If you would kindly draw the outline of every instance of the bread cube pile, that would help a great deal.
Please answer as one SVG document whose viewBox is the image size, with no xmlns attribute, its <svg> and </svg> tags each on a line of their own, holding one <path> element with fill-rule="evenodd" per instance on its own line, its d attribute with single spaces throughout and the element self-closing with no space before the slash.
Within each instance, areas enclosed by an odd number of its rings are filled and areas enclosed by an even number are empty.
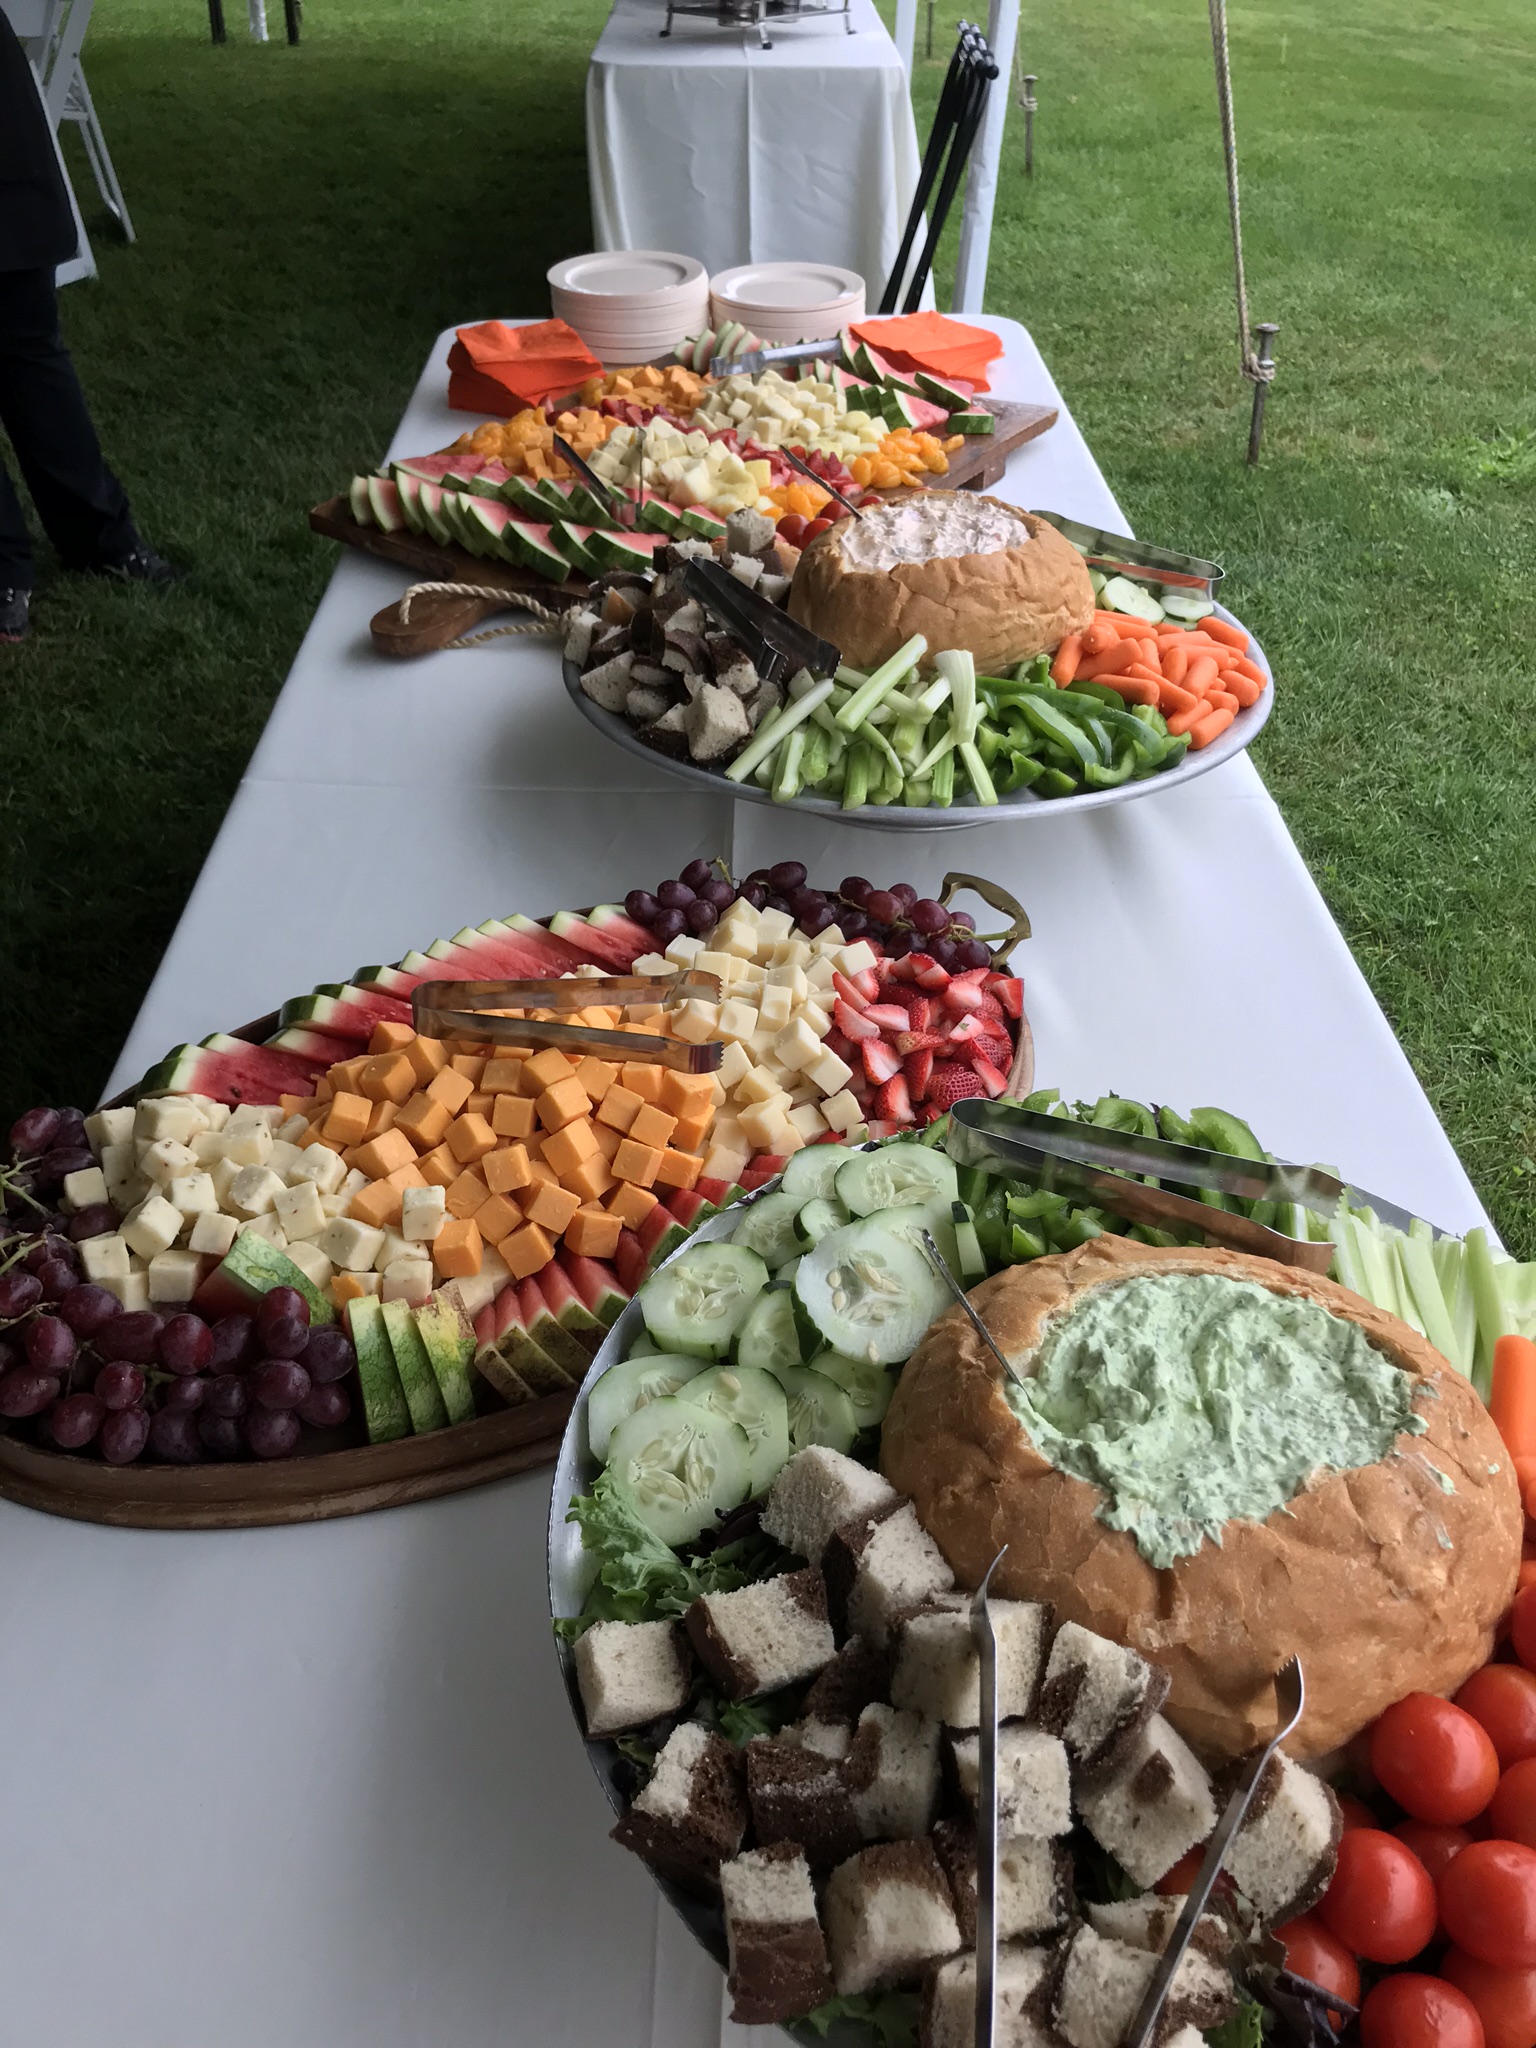
<svg viewBox="0 0 1536 2048">
<path fill-rule="evenodd" d="M 577 1641 L 574 1663 L 592 1738 L 655 1729 L 656 1768 L 612 1833 L 664 1876 L 722 1904 L 735 2020 L 750 2025 L 802 2018 L 835 1995 L 921 1988 L 921 2048 L 969 2048 L 974 2036 L 979 1670 L 965 1595 L 911 1508 L 879 1475 L 827 1448 L 801 1450 L 781 1471 L 763 1506 L 762 1528 L 806 1564 L 779 1577 L 696 1601 L 681 1622 L 597 1623 Z M 1031 1602 L 993 1599 L 999 1694 L 998 2048 L 1120 2048 L 1183 1902 L 1149 1889 L 1213 1830 L 1224 1792 L 1160 1712 L 1167 1676 L 1136 1654 Z M 1342 1821 L 1328 1786 L 1282 1755 L 1272 1761 L 1227 1863 L 1253 1919 L 1267 1926 L 1304 1912 L 1327 1888 Z M 1174 1980 L 1157 2042 L 1190 2048 L 1235 2009 L 1227 1926 L 1207 1914 Z M 698 1668 L 732 1702 L 804 1683 L 797 1720 L 738 1749 L 704 1721 L 683 1720 Z M 1082 1826 L 1147 1893 L 1120 1905 L 1078 1904 L 1068 1837 Z"/>
</svg>

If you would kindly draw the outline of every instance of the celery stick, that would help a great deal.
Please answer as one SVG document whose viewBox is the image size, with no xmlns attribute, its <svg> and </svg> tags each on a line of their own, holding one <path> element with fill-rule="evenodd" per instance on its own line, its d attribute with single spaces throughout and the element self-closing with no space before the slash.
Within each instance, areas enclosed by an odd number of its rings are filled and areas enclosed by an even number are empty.
<svg viewBox="0 0 1536 2048">
<path fill-rule="evenodd" d="M 953 702 L 953 717 L 958 743 L 973 742 L 980 719 L 980 708 L 976 688 L 974 659 L 967 650 L 944 650 L 935 657 L 935 668 L 950 682 Z"/>
<path fill-rule="evenodd" d="M 1454 1361 L 1464 1374 L 1471 1377 L 1475 1362 L 1477 1326 L 1475 1306 L 1470 1285 L 1464 1248 L 1459 1240 L 1448 1238 L 1436 1241 L 1433 1251 L 1437 1271 L 1451 1318 L 1456 1344 Z"/>
<path fill-rule="evenodd" d="M 897 723 L 890 735 L 892 745 L 899 758 L 910 767 L 922 757 L 925 733 L 925 723 L 915 718 L 901 718 Z"/>
<path fill-rule="evenodd" d="M 1365 1210 L 1351 1214 L 1349 1221 L 1351 1241 L 1363 1284 L 1361 1290 L 1370 1301 L 1392 1313 L 1401 1313 L 1399 1291 L 1395 1276 L 1395 1265 L 1385 1247 L 1373 1212 Z"/>
<path fill-rule="evenodd" d="M 797 699 L 787 700 L 763 724 L 725 771 L 726 779 L 741 782 L 765 759 L 788 734 L 810 717 L 818 705 L 826 701 L 835 686 L 828 678 Z"/>
<path fill-rule="evenodd" d="M 855 689 L 850 699 L 838 714 L 839 723 L 849 732 L 856 731 L 875 707 L 927 651 L 928 643 L 922 634 L 913 635 L 893 656 L 875 670 L 862 685 Z"/>
<path fill-rule="evenodd" d="M 825 731 L 817 723 L 813 722 L 804 728 L 805 742 L 801 763 L 802 786 L 815 787 L 825 779 L 830 763 L 831 743 Z"/>
<path fill-rule="evenodd" d="M 930 716 L 938 710 L 950 699 L 951 687 L 949 679 L 941 674 L 917 699 L 918 704 L 922 711 Z"/>
<path fill-rule="evenodd" d="M 942 737 L 916 765 L 913 772 L 920 778 L 934 773 L 938 765 L 958 744 L 956 733 L 949 731 Z"/>
<path fill-rule="evenodd" d="M 1342 1285 L 1364 1298 L 1366 1294 L 1365 1280 L 1355 1255 L 1348 1208 L 1342 1204 L 1329 1223 L 1328 1235 L 1335 1247 L 1333 1266 L 1335 1276 Z"/>
<path fill-rule="evenodd" d="M 841 802 L 844 809 L 855 809 L 864 806 L 868 796 L 872 752 L 862 741 L 850 745 L 846 759 L 844 783 Z"/>
<path fill-rule="evenodd" d="M 867 674 L 847 665 L 840 665 L 835 672 L 835 680 L 851 694 L 853 690 L 861 687 L 868 679 Z"/>
<path fill-rule="evenodd" d="M 1411 1232 L 1397 1240 L 1395 1247 L 1403 1282 L 1419 1312 L 1425 1335 L 1448 1362 L 1458 1366 L 1456 1337 L 1430 1243 Z"/>
<path fill-rule="evenodd" d="M 889 708 L 899 719 L 924 722 L 927 715 L 919 699 L 898 688 L 890 691 L 885 700 L 885 708 Z"/>
<path fill-rule="evenodd" d="M 953 802 L 954 768 L 955 754 L 950 750 L 945 752 L 934 767 L 932 773 L 932 802 L 935 807 L 948 808 Z"/>
<path fill-rule="evenodd" d="M 931 800 L 932 786 L 930 781 L 909 775 L 903 791 L 903 802 L 905 806 L 914 808 L 927 807 Z"/>
<path fill-rule="evenodd" d="M 1511 1330 L 1500 1291 L 1486 1230 L 1480 1226 L 1467 1233 L 1464 1242 L 1469 1282 L 1475 1309 L 1477 1333 L 1472 1381 L 1485 1402 L 1491 1394 L 1493 1353 L 1497 1339 Z"/>
<path fill-rule="evenodd" d="M 761 788 L 771 788 L 776 772 L 776 749 L 764 757 L 753 770 L 751 779 Z"/>
<path fill-rule="evenodd" d="M 772 789 L 774 801 L 780 803 L 792 801 L 799 792 L 801 785 L 801 767 L 805 744 L 805 730 L 803 726 L 795 729 L 780 748 L 778 771 Z"/>
<path fill-rule="evenodd" d="M 978 803 L 984 806 L 995 806 L 999 802 L 996 789 L 976 747 L 970 740 L 961 740 L 957 747 L 957 752 L 969 778 Z"/>
</svg>

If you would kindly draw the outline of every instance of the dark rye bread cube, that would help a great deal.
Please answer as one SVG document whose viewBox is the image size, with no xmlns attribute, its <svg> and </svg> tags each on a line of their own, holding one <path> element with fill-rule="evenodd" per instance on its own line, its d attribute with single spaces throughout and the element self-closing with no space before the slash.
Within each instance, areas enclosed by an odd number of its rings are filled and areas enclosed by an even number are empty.
<svg viewBox="0 0 1536 2048">
<path fill-rule="evenodd" d="M 1284 1924 L 1320 1901 L 1331 1879 L 1343 1825 L 1342 1809 L 1330 1786 L 1280 1751 L 1268 1763 L 1242 1826 L 1229 1848 L 1224 1869 L 1266 1925 Z M 1218 1807 L 1224 1807 L 1245 1762 L 1235 1759 L 1215 1788 Z"/>
<path fill-rule="evenodd" d="M 710 1896 L 717 1890 L 719 1864 L 739 1850 L 749 1824 L 742 1759 L 735 1747 L 699 1722 L 684 1722 L 673 1733 L 659 1755 L 653 1775 L 612 1832 L 612 1839 L 637 1854 L 659 1873 L 698 1895 Z"/>
<path fill-rule="evenodd" d="M 803 1699 L 802 1714 L 807 1721 L 855 1726 L 867 1705 L 888 1700 L 892 1661 L 887 1649 L 854 1635 L 815 1679 Z"/>
<path fill-rule="evenodd" d="M 1005 1836 L 999 1842 L 997 1916 L 999 1940 L 1040 1939 L 1066 1926 L 1074 1911 L 1071 1857 L 1065 1841 Z M 932 1841 L 949 1883 L 963 1944 L 972 1948 L 976 1940 L 976 1834 L 969 1822 L 944 1821 L 933 1830 Z"/>
<path fill-rule="evenodd" d="M 1070 1621 L 1060 1626 L 1051 1645 L 1036 1710 L 1036 1718 L 1047 1731 L 1062 1737 L 1077 1768 L 1089 1777 L 1112 1776 L 1146 1724 L 1162 1708 L 1171 1686 L 1168 1673 L 1133 1651 Z"/>
<path fill-rule="evenodd" d="M 745 1751 L 748 1800 L 756 1839 L 765 1844 L 799 1844 L 811 1864 L 821 1870 L 846 1860 L 861 1848 L 863 1837 L 841 1763 L 788 1742 L 766 1739 L 749 1742 Z"/>
<path fill-rule="evenodd" d="M 838 1526 L 827 1544 L 822 1560 L 832 1621 L 839 1634 L 856 1633 L 883 1647 L 895 1618 L 906 1608 L 923 1606 L 954 1588 L 954 1577 L 935 1541 L 920 1524 L 911 1500 L 901 1498 L 868 1511 L 861 1511 Z"/>
<path fill-rule="evenodd" d="M 701 1596 L 687 1610 L 685 1625 L 697 1657 L 731 1701 L 744 1700 L 812 1676 L 831 1662 L 836 1648 L 828 1616 L 826 1588 L 820 1571 L 813 1567 L 749 1585 L 733 1592 Z"/>
<path fill-rule="evenodd" d="M 1048 2014 L 1053 1960 L 1051 1952 L 1037 1947 L 1005 1944 L 999 1946 L 995 1982 L 995 2028 L 991 2048 L 1061 2048 Z M 925 1984 L 919 2022 L 919 2048 L 975 2048 L 976 1956 L 972 1951 L 950 1958 L 932 1973 Z"/>
<path fill-rule="evenodd" d="M 1065 1936 L 1059 1946 L 1051 1997 L 1051 2016 L 1056 2029 L 1069 2048 L 1121 2048 L 1157 1965 L 1153 1954 L 1101 1936 L 1094 1927 L 1084 1923 Z M 1229 1972 L 1192 1946 L 1180 1960 L 1153 2040 L 1154 2048 L 1171 2048 L 1185 2027 L 1206 2030 L 1229 2018 L 1237 2007 L 1234 1986 Z"/>
<path fill-rule="evenodd" d="M 733 2022 L 744 2025 L 767 2025 L 802 2017 L 835 1995 L 808 1863 L 793 1843 L 780 1843 L 747 1852 L 721 1865 L 720 1876 L 727 1943 Z"/>
</svg>

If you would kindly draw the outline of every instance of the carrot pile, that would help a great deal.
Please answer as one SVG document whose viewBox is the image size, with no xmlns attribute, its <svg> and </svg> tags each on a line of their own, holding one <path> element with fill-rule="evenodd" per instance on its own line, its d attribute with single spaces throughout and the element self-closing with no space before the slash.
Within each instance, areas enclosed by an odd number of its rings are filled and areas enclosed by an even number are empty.
<svg viewBox="0 0 1536 2048">
<path fill-rule="evenodd" d="M 1489 1411 L 1507 1448 L 1521 1491 L 1527 1519 L 1519 1585 L 1536 1584 L 1536 1343 L 1520 1335 L 1505 1334 L 1495 1342 Z"/>
<path fill-rule="evenodd" d="M 1249 637 L 1243 629 L 1210 616 L 1193 630 L 1163 624 L 1157 627 L 1126 613 L 1098 611 L 1086 631 L 1066 637 L 1058 648 L 1049 673 L 1059 688 L 1079 681 L 1095 681 L 1111 687 L 1129 703 L 1153 706 L 1164 716 L 1171 737 L 1189 735 L 1192 749 L 1205 748 L 1231 724 L 1238 711 L 1254 704 L 1266 686 L 1265 673 L 1253 658 Z"/>
</svg>

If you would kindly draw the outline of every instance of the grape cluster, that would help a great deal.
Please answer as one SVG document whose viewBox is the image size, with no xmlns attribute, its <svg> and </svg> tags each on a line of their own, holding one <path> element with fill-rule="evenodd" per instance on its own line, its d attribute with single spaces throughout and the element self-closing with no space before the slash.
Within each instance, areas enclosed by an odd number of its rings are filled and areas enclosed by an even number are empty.
<svg viewBox="0 0 1536 2048">
<path fill-rule="evenodd" d="M 976 936 L 974 919 L 965 912 L 954 911 L 903 882 L 881 890 L 861 876 L 849 876 L 832 895 L 809 885 L 805 865 L 791 860 L 753 871 L 739 886 L 732 882 L 723 862 L 690 861 L 676 881 L 663 881 L 654 891 L 632 890 L 625 899 L 626 914 L 646 928 L 662 949 L 685 931 L 706 938 L 732 902 L 741 897 L 758 909 L 770 908 L 788 913 L 801 931 L 812 938 L 835 923 L 849 941 L 866 937 L 892 958 L 920 950 L 951 972 L 990 965 L 990 949 Z"/>
</svg>

